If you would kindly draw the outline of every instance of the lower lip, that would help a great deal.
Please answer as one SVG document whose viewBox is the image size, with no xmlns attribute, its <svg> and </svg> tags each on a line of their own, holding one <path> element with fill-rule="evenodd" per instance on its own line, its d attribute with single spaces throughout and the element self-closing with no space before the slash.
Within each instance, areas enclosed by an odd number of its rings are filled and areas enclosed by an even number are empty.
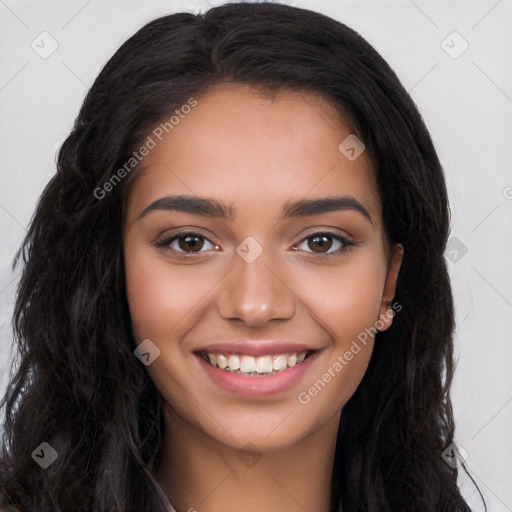
<svg viewBox="0 0 512 512">
<path fill-rule="evenodd" d="M 292 368 L 288 368 L 277 373 L 264 376 L 247 376 L 214 367 L 206 362 L 203 357 L 197 354 L 196 355 L 200 363 L 207 374 L 215 383 L 226 390 L 241 396 L 250 397 L 260 397 L 274 395 L 291 387 L 307 372 L 315 358 L 318 356 L 318 352 L 314 352 L 301 363 Z"/>
</svg>

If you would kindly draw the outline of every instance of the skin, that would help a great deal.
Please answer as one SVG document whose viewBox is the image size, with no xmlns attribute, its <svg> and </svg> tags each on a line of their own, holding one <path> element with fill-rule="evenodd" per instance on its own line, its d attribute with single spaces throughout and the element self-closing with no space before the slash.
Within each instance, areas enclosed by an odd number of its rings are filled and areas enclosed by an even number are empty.
<svg viewBox="0 0 512 512">
<path fill-rule="evenodd" d="M 343 407 L 358 386 L 366 370 L 374 343 L 372 338 L 317 395 L 304 405 L 298 401 L 298 394 L 309 388 L 348 350 L 358 335 L 381 318 L 380 331 L 388 328 L 392 320 L 389 311 L 402 258 L 402 246 L 389 247 L 383 231 L 381 202 L 370 162 L 365 153 L 350 162 L 337 147 L 351 132 L 330 104 L 311 95 L 280 91 L 273 96 L 263 95 L 244 85 L 219 85 L 198 99 L 198 104 L 145 158 L 127 201 L 125 240 L 126 281 L 133 331 L 137 343 L 149 338 L 162 352 L 146 370 L 164 398 L 166 430 L 161 464 L 155 476 L 179 512 L 195 508 L 200 512 L 329 511 L 330 484 L 338 424 Z M 268 397 L 241 397 L 214 384 L 200 366 L 193 351 L 215 341 L 235 340 L 287 339 L 302 342 L 322 351 L 297 383 L 287 390 Z M 156 209 L 139 216 L 155 199 L 178 194 L 212 198 L 232 206 L 233 218 L 225 219 L 192 213 Z M 285 202 L 336 196 L 355 197 L 369 212 L 371 220 L 353 209 L 286 218 L 281 217 Z M 162 248 L 155 243 L 189 230 L 207 238 L 200 251 L 184 258 L 177 240 Z M 322 257 L 310 236 L 330 230 L 356 244 L 344 247 L 331 239 L 330 257 Z M 248 235 L 254 238 L 264 251 L 253 263 L 247 263 L 235 250 Z"/>
</svg>

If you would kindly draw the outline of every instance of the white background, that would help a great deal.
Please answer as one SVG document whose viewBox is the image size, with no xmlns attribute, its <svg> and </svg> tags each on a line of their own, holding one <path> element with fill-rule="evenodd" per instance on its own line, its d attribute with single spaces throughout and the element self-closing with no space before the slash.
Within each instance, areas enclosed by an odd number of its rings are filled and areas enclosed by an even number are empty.
<svg viewBox="0 0 512 512">
<path fill-rule="evenodd" d="M 370 1 L 318 0 L 287 0 L 289 4 L 323 12 L 359 31 L 390 63 L 417 104 L 429 128 L 445 170 L 453 214 L 451 254 L 447 254 L 455 295 L 458 321 L 456 344 L 458 367 L 453 389 L 457 441 L 468 453 L 467 465 L 484 494 L 491 512 L 512 511 L 512 430 L 512 269 L 512 162 L 512 0 L 450 1 L 403 0 Z M 11 259 L 21 242 L 41 191 L 53 174 L 56 151 L 69 132 L 86 93 L 104 63 L 127 38 L 150 19 L 173 12 L 205 10 L 222 2 L 201 0 L 140 2 L 136 1 L 67 0 L 53 1 L 0 0 L 0 142 L 1 146 L 0 235 L 0 372 L 0 392 L 6 387 L 12 340 L 11 317 L 18 272 L 11 273 Z M 58 42 L 58 49 L 45 60 L 31 48 L 31 43 L 42 45 L 40 33 L 46 31 Z M 462 490 L 476 510 L 483 510 L 466 478 L 461 478 Z M 458 56 L 467 41 L 468 49 Z"/>
</svg>

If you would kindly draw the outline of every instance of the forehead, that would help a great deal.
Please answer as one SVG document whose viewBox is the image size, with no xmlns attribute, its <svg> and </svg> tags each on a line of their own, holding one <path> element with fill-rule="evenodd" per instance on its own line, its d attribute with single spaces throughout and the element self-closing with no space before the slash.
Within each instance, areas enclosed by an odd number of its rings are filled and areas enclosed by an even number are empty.
<svg viewBox="0 0 512 512">
<path fill-rule="evenodd" d="M 190 194 L 219 198 L 233 205 L 236 213 L 248 212 L 251 206 L 267 207 L 275 212 L 277 203 L 282 204 L 288 200 L 333 195 L 351 195 L 365 203 L 376 219 L 380 219 L 380 203 L 373 169 L 365 152 L 352 161 L 338 147 L 352 133 L 334 106 L 321 98 L 307 93 L 280 91 L 273 94 L 264 94 L 247 86 L 230 84 L 219 86 L 197 98 L 197 105 L 180 116 L 179 122 L 160 135 L 160 140 L 152 134 L 155 146 L 142 162 L 129 197 L 129 207 L 141 210 L 149 203 L 165 195 Z"/>
</svg>

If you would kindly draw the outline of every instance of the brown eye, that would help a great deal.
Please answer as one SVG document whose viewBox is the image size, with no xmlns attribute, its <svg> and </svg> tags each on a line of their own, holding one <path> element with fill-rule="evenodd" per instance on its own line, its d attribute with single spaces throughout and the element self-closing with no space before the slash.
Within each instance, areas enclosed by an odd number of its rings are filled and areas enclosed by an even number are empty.
<svg viewBox="0 0 512 512">
<path fill-rule="evenodd" d="M 321 256 L 333 256 L 344 253 L 350 245 L 354 247 L 355 243 L 338 234 L 327 232 L 315 233 L 307 237 L 297 244 L 293 246 L 294 250 L 298 250 Z"/>
<path fill-rule="evenodd" d="M 185 252 L 197 252 L 201 250 L 204 244 L 204 238 L 194 235 L 184 235 L 186 236 L 181 236 L 177 239 L 178 241 L 178 245 L 181 250 Z"/>
<path fill-rule="evenodd" d="M 165 250 L 169 249 L 178 253 L 189 254 L 200 253 L 211 250 L 217 250 L 221 249 L 218 245 L 214 245 L 210 240 L 202 235 L 195 233 L 182 233 L 156 242 L 156 246 Z"/>
<path fill-rule="evenodd" d="M 314 252 L 324 252 L 328 251 L 331 247 L 333 243 L 331 236 L 323 235 L 315 235 L 315 236 L 308 238 L 308 247 Z"/>
</svg>

